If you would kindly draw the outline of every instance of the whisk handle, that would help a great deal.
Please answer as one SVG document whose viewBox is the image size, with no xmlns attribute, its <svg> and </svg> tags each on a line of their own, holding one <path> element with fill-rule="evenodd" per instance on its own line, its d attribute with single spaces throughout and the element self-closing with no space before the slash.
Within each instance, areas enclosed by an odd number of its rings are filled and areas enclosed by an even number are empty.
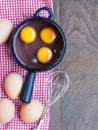
<svg viewBox="0 0 98 130">
<path fill-rule="evenodd" d="M 37 128 L 33 129 L 36 130 L 40 130 L 42 124 L 44 120 L 40 120 L 39 124 L 38 124 Z"/>
</svg>

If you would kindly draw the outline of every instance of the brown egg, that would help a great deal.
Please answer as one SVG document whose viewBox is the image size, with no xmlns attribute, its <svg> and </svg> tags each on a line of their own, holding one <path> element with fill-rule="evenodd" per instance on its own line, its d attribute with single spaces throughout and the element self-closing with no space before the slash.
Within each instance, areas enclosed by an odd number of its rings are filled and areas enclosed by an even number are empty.
<svg viewBox="0 0 98 130">
<path fill-rule="evenodd" d="M 26 123 L 32 123 L 39 119 L 40 118 L 42 114 L 43 108 L 42 104 L 41 104 L 38 100 L 35 99 L 31 100 L 32 101 L 28 104 L 24 104 L 26 103 L 22 104 L 20 111 L 20 116 L 22 120 Z"/>
<path fill-rule="evenodd" d="M 23 85 L 23 78 L 19 73 L 13 72 L 9 74 L 8 74 L 4 82 L 4 88 L 7 95 L 9 97 L 12 99 L 18 99 Z"/>
<path fill-rule="evenodd" d="M 13 29 L 13 25 L 11 21 L 6 19 L 1 19 L 0 22 L 0 44 L 5 43 L 8 39 Z"/>
<path fill-rule="evenodd" d="M 15 106 L 12 102 L 12 101 L 6 98 L 4 98 L 0 100 L 0 122 L 2 123 L 6 123 L 10 121 L 11 121 L 14 116 L 15 112 Z"/>
</svg>

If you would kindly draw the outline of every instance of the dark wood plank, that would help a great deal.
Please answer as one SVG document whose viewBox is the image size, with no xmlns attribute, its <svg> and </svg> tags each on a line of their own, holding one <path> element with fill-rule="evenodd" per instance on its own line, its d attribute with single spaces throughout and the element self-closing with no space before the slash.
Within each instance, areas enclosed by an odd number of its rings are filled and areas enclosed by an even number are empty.
<svg viewBox="0 0 98 130">
<path fill-rule="evenodd" d="M 59 24 L 63 30 L 65 34 L 67 41 L 67 50 L 65 56 L 62 61 L 58 67 L 58 69 L 63 70 L 69 74 L 71 81 L 70 88 L 68 92 L 61 100 L 61 102 L 59 102 L 54 106 L 54 110 L 52 107 L 51 122 L 51 130 L 98 130 L 98 77 L 98 0 L 63 0 L 61 1 L 57 0 L 53 0 L 54 4 L 55 15 L 55 19 Z"/>
<path fill-rule="evenodd" d="M 61 130 L 61 110 L 60 106 L 61 108 L 60 103 L 60 99 L 51 109 L 51 115 L 50 126 L 50 130 L 57 130 L 55 129 L 60 130 Z M 60 15 L 59 17 L 60 12 L 59 14 L 60 10 L 60 6 L 59 3 L 60 5 L 59 1 L 60 0 L 56 1 L 52 1 L 55 3 L 53 3 L 54 9 L 54 19 L 59 25 L 60 20 L 59 22 L 60 19 Z M 54 69 L 57 70 L 57 68 Z"/>
</svg>

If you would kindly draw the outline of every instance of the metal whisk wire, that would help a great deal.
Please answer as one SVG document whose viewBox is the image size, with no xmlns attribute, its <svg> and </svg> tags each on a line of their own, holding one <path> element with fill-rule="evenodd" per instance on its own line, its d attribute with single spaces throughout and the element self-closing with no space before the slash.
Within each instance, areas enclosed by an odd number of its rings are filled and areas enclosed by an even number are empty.
<svg viewBox="0 0 98 130">
<path fill-rule="evenodd" d="M 46 102 L 44 107 L 43 112 L 38 125 L 36 129 L 33 130 L 40 130 L 41 125 L 43 122 L 43 120 L 48 109 L 58 100 L 66 93 L 69 87 L 70 80 L 68 75 L 66 75 L 68 74 L 62 71 L 56 71 L 47 81 L 46 79 L 45 86 L 46 84 L 45 89 L 45 95 L 46 99 L 45 97 Z M 49 87 L 52 83 L 52 89 Z"/>
<path fill-rule="evenodd" d="M 54 104 L 57 100 L 65 94 L 69 87 L 69 78 L 67 74 L 65 72 L 61 71 L 57 71 L 47 80 L 46 79 L 45 92 L 46 102 L 47 100 L 46 104 L 48 105 L 49 103 L 50 106 Z M 49 87 L 49 84 L 52 83 L 52 89 Z M 50 88 L 51 90 L 49 90 Z"/>
</svg>

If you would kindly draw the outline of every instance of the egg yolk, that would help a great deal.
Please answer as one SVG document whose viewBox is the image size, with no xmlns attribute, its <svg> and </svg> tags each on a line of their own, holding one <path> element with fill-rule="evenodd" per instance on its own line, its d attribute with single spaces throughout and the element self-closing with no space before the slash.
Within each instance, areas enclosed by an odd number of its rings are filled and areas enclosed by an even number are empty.
<svg viewBox="0 0 98 130">
<path fill-rule="evenodd" d="M 46 47 L 43 47 L 39 49 L 37 53 L 37 58 L 40 63 L 48 63 L 52 58 L 53 54 L 51 50 L 52 49 L 50 49 Z"/>
<path fill-rule="evenodd" d="M 57 36 L 56 32 L 53 28 L 49 27 L 45 27 L 47 28 L 42 29 L 40 35 L 42 41 L 47 44 L 52 44 L 55 40 Z"/>
<path fill-rule="evenodd" d="M 21 30 L 20 35 L 20 37 L 22 41 L 28 44 L 32 43 L 32 41 L 33 43 L 36 38 L 36 32 L 34 28 L 30 26 L 26 26 Z"/>
</svg>

